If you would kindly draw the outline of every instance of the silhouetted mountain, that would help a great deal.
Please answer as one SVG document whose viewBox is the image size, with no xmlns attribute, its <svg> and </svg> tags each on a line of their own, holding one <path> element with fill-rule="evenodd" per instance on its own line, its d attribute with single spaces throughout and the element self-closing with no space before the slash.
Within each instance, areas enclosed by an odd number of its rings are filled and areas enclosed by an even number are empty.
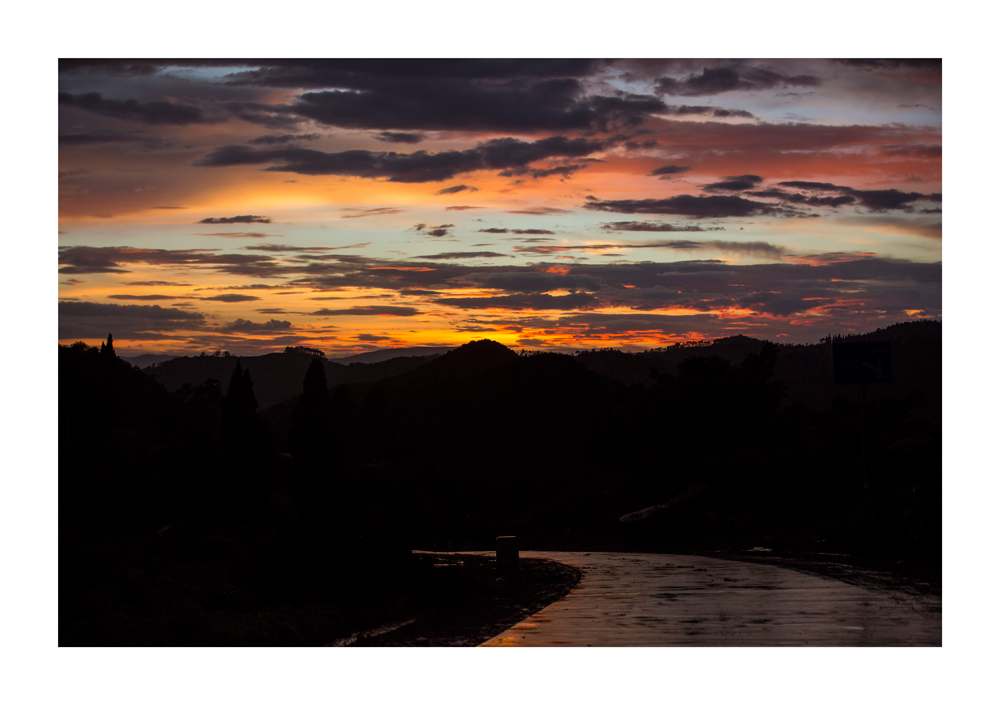
<svg viewBox="0 0 1000 705">
<path fill-rule="evenodd" d="M 495 535 L 517 534 L 523 546 L 584 549 L 621 548 L 667 551 L 745 550 L 757 546 L 804 552 L 840 552 L 931 578 L 941 575 L 941 324 L 919 322 L 811 345 L 780 345 L 743 336 L 643 352 L 517 353 L 491 340 L 472 341 L 443 355 L 343 365 L 300 351 L 250 358 L 178 358 L 153 368 L 178 390 L 174 393 L 116 356 L 111 336 L 101 350 L 80 344 L 60 348 L 60 614 L 74 614 L 76 634 L 94 635 L 86 615 L 119 613 L 101 596 L 112 583 L 125 601 L 144 584 L 127 576 L 159 570 L 157 560 L 204 565 L 263 604 L 333 600 L 356 606 L 391 599 L 378 591 L 402 572 L 412 548 L 490 546 Z M 890 343 L 892 382 L 833 384 L 833 344 L 866 341 Z M 263 410 L 265 394 L 288 398 Z"/>
<path fill-rule="evenodd" d="M 294 398 L 300 393 L 303 378 L 314 356 L 306 353 L 285 352 L 245 357 L 202 356 L 175 358 L 145 370 L 170 391 L 175 392 L 187 386 L 194 387 L 210 379 L 228 380 L 239 359 L 244 368 L 252 373 L 256 396 L 261 409 Z M 428 363 L 434 356 L 418 357 L 397 357 L 386 361 L 368 364 L 362 363 L 343 364 L 323 359 L 326 376 L 332 386 L 349 383 L 373 382 L 408 371 Z"/>
<path fill-rule="evenodd" d="M 480 340 L 467 343 L 432 361 L 418 373 L 411 373 L 408 378 L 416 378 L 437 380 L 466 378 L 511 365 L 517 360 L 517 354 L 502 344 L 489 340 Z"/>
<path fill-rule="evenodd" d="M 178 357 L 178 355 L 172 354 L 151 354 L 149 353 L 132 356 L 127 353 L 118 355 L 120 358 L 125 360 L 132 365 L 143 369 L 155 364 L 161 363 Z"/>
<path fill-rule="evenodd" d="M 59 349 L 59 390 L 60 526 L 72 533 L 87 530 L 148 530 L 163 525 L 196 502 L 198 479 L 214 461 L 208 447 L 212 430 L 195 424 L 195 418 L 187 414 L 183 402 L 148 376 L 107 350 L 103 353 L 80 343 Z"/>
<path fill-rule="evenodd" d="M 334 361 L 343 364 L 348 364 L 356 362 L 365 363 L 375 363 L 401 357 L 420 357 L 442 355 L 453 349 L 446 347 L 406 347 L 404 348 L 388 348 L 342 357 L 330 358 Z"/>
<path fill-rule="evenodd" d="M 579 352 L 576 356 L 587 369 L 625 384 L 652 385 L 660 373 L 676 374 L 681 364 L 690 358 L 713 357 L 725 360 L 735 366 L 741 365 L 746 356 L 760 353 L 767 342 L 742 335 L 738 335 L 701 343 L 683 344 L 636 353 L 627 353 L 612 349 Z M 873 386 L 873 394 L 895 393 L 900 394 L 914 393 L 924 395 L 931 401 L 940 399 L 942 324 L 935 321 L 916 321 L 897 324 L 870 333 L 836 339 L 846 342 L 891 342 L 893 377 L 890 383 Z M 785 404 L 800 404 L 813 408 L 829 408 L 836 396 L 849 393 L 849 388 L 836 388 L 833 381 L 833 359 L 830 341 L 809 345 L 778 345 L 773 378 L 783 386 Z"/>
</svg>

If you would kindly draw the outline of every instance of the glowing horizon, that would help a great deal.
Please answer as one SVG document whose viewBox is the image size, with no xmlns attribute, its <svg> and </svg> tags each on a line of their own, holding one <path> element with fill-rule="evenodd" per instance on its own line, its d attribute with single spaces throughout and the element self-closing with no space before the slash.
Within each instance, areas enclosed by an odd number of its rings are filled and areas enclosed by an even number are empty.
<svg viewBox="0 0 1000 705">
<path fill-rule="evenodd" d="M 191 61 L 60 61 L 60 343 L 97 343 L 113 333 L 119 351 L 186 354 L 224 350 L 253 355 L 300 344 L 340 356 L 386 347 L 449 346 L 484 338 L 523 348 L 649 347 L 742 334 L 783 342 L 815 342 L 829 333 L 862 332 L 908 320 L 941 318 L 941 64 L 933 60 L 758 60 L 655 61 L 409 61 L 251 62 L 250 66 Z"/>
</svg>

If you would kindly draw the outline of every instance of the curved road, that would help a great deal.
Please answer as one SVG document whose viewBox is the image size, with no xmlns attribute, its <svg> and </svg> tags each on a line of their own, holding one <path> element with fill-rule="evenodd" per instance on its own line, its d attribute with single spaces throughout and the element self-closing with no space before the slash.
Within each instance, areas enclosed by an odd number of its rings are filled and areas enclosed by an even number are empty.
<svg viewBox="0 0 1000 705">
<path fill-rule="evenodd" d="M 941 598 L 862 588 L 830 578 L 762 564 L 683 555 L 521 551 L 522 557 L 549 559 L 575 567 L 584 575 L 569 594 L 480 646 L 863 646 L 941 645 Z"/>
</svg>

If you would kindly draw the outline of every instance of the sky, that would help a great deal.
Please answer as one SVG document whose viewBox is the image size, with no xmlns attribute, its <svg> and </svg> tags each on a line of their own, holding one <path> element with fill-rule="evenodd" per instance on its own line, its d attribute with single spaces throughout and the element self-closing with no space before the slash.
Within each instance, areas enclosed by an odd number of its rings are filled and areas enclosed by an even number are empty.
<svg viewBox="0 0 1000 705">
<path fill-rule="evenodd" d="M 59 343 L 97 343 L 113 333 L 119 352 L 191 354 L 221 350 L 248 356 L 305 344 L 334 357 L 387 347 L 456 345 L 484 337 L 519 348 L 560 350 L 612 347 L 635 350 L 741 334 L 783 343 L 814 343 L 829 334 L 864 332 L 903 321 L 942 318 L 942 85 L 940 60 L 653 60 L 66 60 L 59 60 Z"/>
</svg>

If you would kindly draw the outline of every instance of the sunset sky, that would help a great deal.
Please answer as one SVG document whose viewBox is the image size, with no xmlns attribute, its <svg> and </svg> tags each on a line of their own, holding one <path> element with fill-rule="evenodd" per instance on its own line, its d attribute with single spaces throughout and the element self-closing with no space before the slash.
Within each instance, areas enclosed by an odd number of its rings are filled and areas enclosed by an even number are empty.
<svg viewBox="0 0 1000 705">
<path fill-rule="evenodd" d="M 97 343 L 112 332 L 120 352 L 257 354 L 305 344 L 337 357 L 382 347 L 455 345 L 484 337 L 531 350 L 618 347 L 633 350 L 739 334 L 780 342 L 813 343 L 829 333 L 863 332 L 902 321 L 942 317 L 942 93 L 940 60 L 393 60 L 215 61 L 59 61 L 59 341 Z"/>
</svg>

